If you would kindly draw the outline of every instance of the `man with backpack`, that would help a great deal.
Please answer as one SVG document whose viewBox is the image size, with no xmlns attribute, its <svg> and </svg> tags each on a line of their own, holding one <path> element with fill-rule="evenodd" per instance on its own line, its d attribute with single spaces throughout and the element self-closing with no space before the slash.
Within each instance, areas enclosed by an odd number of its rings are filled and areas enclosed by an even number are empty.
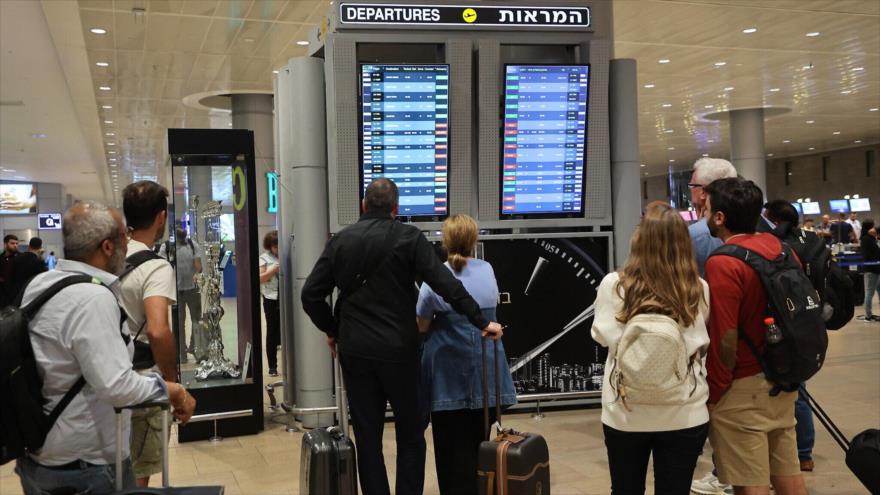
<svg viewBox="0 0 880 495">
<path fill-rule="evenodd" d="M 179 384 L 166 382 L 155 373 L 140 375 L 132 369 L 130 335 L 121 323 L 121 313 L 114 294 L 118 284 L 117 276 L 123 269 L 126 250 L 126 233 L 120 212 L 98 203 L 77 203 L 64 214 L 63 229 L 65 259 L 59 261 L 57 269 L 37 275 L 25 288 L 20 308 L 4 308 L 0 322 L 0 367 L 3 371 L 0 387 L 4 402 L 0 419 L 3 463 L 16 458 L 16 470 L 25 495 L 53 493 L 87 493 L 99 495 L 114 493 L 117 423 L 114 408 L 136 405 L 148 401 L 170 400 L 178 420 L 189 421 L 196 402 Z M 129 462 L 129 427 L 123 421 L 121 444 L 126 489 L 134 485 Z"/>
<path fill-rule="evenodd" d="M 171 264 L 153 252 L 152 247 L 165 234 L 168 190 L 154 181 L 141 181 L 126 186 L 123 191 L 123 209 L 129 231 L 128 253 L 126 270 L 121 276 L 120 301 L 129 318 L 129 331 L 136 339 L 141 339 L 140 348 L 148 354 L 151 350 L 156 369 L 168 381 L 177 381 L 177 351 L 169 320 L 169 308 L 176 300 L 175 276 Z M 150 475 L 161 472 L 161 445 L 169 440 L 161 437 L 161 414 L 167 414 L 158 408 L 138 409 L 132 414 L 132 460 L 138 486 L 147 487 Z M 138 357 L 136 351 L 136 369 L 143 360 Z M 148 343 L 149 351 L 145 348 L 144 342 Z"/>
<path fill-rule="evenodd" d="M 708 226 L 711 233 L 726 243 L 707 260 L 705 276 L 711 295 L 710 345 L 707 358 L 710 418 L 710 435 L 720 482 L 733 485 L 737 494 L 767 494 L 771 483 L 779 495 L 807 494 L 796 448 L 794 403 L 797 395 L 788 380 L 789 376 L 773 366 L 778 344 L 768 345 L 768 334 L 774 343 L 780 334 L 786 345 L 795 338 L 790 332 L 789 315 L 778 311 L 777 296 L 787 297 L 799 310 L 792 315 L 807 317 L 812 325 L 821 325 L 817 304 L 818 295 L 806 279 L 794 255 L 784 251 L 782 243 L 770 233 L 755 233 L 762 209 L 762 191 L 751 181 L 735 178 L 717 180 L 705 188 L 708 198 Z M 759 272 L 754 267 L 763 264 L 779 270 L 771 274 L 775 282 L 779 273 L 797 281 L 803 294 L 771 294 L 765 287 L 770 269 Z M 800 371 L 802 362 L 787 363 L 789 371 Z M 820 340 L 817 327 L 804 329 Z M 820 366 L 825 350 L 817 358 Z M 772 315 L 779 323 L 769 319 Z"/>
</svg>

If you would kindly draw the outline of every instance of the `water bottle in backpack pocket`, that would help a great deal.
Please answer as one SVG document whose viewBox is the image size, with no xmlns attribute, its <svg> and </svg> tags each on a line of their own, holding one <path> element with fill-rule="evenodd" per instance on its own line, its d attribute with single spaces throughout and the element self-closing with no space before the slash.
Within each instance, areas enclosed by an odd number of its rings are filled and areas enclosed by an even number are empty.
<svg viewBox="0 0 880 495">
<path fill-rule="evenodd" d="M 692 357 L 688 355 L 687 349 L 680 325 L 670 317 L 658 314 L 641 314 L 632 318 L 627 322 L 620 340 L 617 345 L 609 379 L 611 387 L 617 392 L 617 399 L 630 411 L 634 405 L 642 404 L 659 405 L 673 405 L 684 404 L 695 393 L 697 386 L 696 369 L 696 354 Z"/>
</svg>

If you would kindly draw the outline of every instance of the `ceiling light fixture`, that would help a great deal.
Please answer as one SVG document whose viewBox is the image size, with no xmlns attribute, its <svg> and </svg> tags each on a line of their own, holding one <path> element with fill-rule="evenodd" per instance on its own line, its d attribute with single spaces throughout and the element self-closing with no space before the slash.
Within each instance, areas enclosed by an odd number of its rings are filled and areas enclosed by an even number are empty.
<svg viewBox="0 0 880 495">
<path fill-rule="evenodd" d="M 839 135 L 842 133 L 839 131 L 835 131 L 834 130 L 833 135 Z"/>
<path fill-rule="evenodd" d="M 751 27 L 753 28 L 747 28 L 742 31 L 745 34 L 752 34 L 756 32 L 757 30 L 757 28 L 755 28 Z"/>
<path fill-rule="evenodd" d="M 113 121 L 109 120 L 105 120 L 104 123 L 105 124 L 109 124 L 107 125 L 113 124 Z"/>
<path fill-rule="evenodd" d="M 735 89 L 734 87 L 726 87 L 725 86 L 724 91 L 731 91 Z"/>
<path fill-rule="evenodd" d="M 116 151 L 110 150 L 112 151 L 108 151 L 109 154 L 116 154 Z"/>
<path fill-rule="evenodd" d="M 713 143 L 716 141 L 712 139 L 711 139 L 706 141 L 709 143 Z"/>
<path fill-rule="evenodd" d="M 770 88 L 769 91 L 772 92 L 779 92 L 780 90 L 780 88 Z"/>
<path fill-rule="evenodd" d="M 772 153 L 768 153 L 767 155 L 768 157 L 772 157 L 775 155 Z"/>
<path fill-rule="evenodd" d="M 864 71 L 864 67 L 855 67 L 850 70 L 854 72 L 860 71 Z"/>
<path fill-rule="evenodd" d="M 811 151 L 815 150 L 815 148 L 813 147 L 809 147 L 808 150 Z"/>
<path fill-rule="evenodd" d="M 704 108 L 706 109 L 710 109 L 714 108 L 714 105 L 705 105 Z"/>
<path fill-rule="evenodd" d="M 852 90 L 845 90 L 841 91 L 841 94 L 848 95 L 846 94 L 851 94 L 852 92 Z"/>
<path fill-rule="evenodd" d="M 646 168 L 646 164 L 640 164 L 640 167 L 644 168 L 645 166 Z"/>
<path fill-rule="evenodd" d="M 811 64 L 807 65 L 804 65 L 802 68 L 802 70 L 809 70 L 813 68 L 813 65 Z"/>
<path fill-rule="evenodd" d="M 879 110 L 880 110 L 876 107 L 872 108 L 869 108 L 868 111 L 873 112 L 875 112 Z"/>
<path fill-rule="evenodd" d="M 109 86 L 99 86 L 99 90 L 104 91 L 111 91 L 112 88 Z"/>
<path fill-rule="evenodd" d="M 103 35 L 107 33 L 107 30 L 102 28 L 91 28 L 89 31 L 93 34 L 99 35 Z"/>
<path fill-rule="evenodd" d="M 855 144 L 859 144 L 863 141 L 859 140 L 855 140 L 854 142 Z"/>
<path fill-rule="evenodd" d="M 36 134 L 31 134 L 31 137 L 37 139 L 45 139 L 48 137 L 47 134 L 43 133 L 34 133 Z"/>
<path fill-rule="evenodd" d="M 102 105 L 102 108 L 105 109 L 111 109 L 114 108 L 110 105 Z"/>
<path fill-rule="evenodd" d="M 662 64 L 666 64 L 670 63 L 670 60 L 668 59 L 661 59 L 657 61 L 659 62 L 657 63 Z"/>
<path fill-rule="evenodd" d="M 649 89 L 651 89 L 655 87 L 655 85 L 653 84 L 646 84 L 645 83 L 644 88 Z"/>
<path fill-rule="evenodd" d="M 726 65 L 726 62 L 720 61 L 722 62 L 716 62 L 714 65 L 717 67 L 721 67 Z"/>
<path fill-rule="evenodd" d="M 272 70 L 273 74 L 277 74 L 280 72 L 277 70 L 273 70 L 273 72 Z"/>
<path fill-rule="evenodd" d="M 806 124 L 813 124 L 816 122 L 813 120 L 808 120 L 807 119 Z"/>
<path fill-rule="evenodd" d="M 672 105 L 668 103 L 665 103 L 661 105 L 663 106 L 661 107 L 666 108 L 670 108 Z"/>
<path fill-rule="evenodd" d="M 709 157 L 709 154 L 708 153 L 704 153 L 703 152 L 702 157 Z"/>
<path fill-rule="evenodd" d="M 115 136 L 115 133 L 111 132 L 107 132 L 109 133 L 105 133 L 105 136 Z"/>
<path fill-rule="evenodd" d="M 670 163 L 674 163 L 675 161 L 674 159 L 670 159 L 669 162 Z"/>
<path fill-rule="evenodd" d="M 309 41 L 305 40 L 298 40 L 300 41 L 296 41 L 296 44 L 300 46 L 305 46 L 309 45 Z"/>
<path fill-rule="evenodd" d="M 810 32 L 805 34 L 806 37 L 816 37 L 820 35 L 822 33 L 818 32 Z"/>
<path fill-rule="evenodd" d="M 107 145 L 110 146 L 114 146 L 117 144 L 114 142 L 108 142 Z"/>
<path fill-rule="evenodd" d="M 109 67 L 109 63 L 107 62 L 96 62 L 96 64 L 95 65 L 99 67 Z"/>
<path fill-rule="evenodd" d="M 672 129 L 668 129 L 663 132 L 667 133 L 672 133 L 675 131 Z"/>
<path fill-rule="evenodd" d="M 791 142 L 791 141 L 787 139 L 782 141 L 783 144 L 787 144 Z"/>
<path fill-rule="evenodd" d="M 667 150 L 671 151 L 676 149 L 673 147 L 669 147 L 668 146 Z"/>
</svg>

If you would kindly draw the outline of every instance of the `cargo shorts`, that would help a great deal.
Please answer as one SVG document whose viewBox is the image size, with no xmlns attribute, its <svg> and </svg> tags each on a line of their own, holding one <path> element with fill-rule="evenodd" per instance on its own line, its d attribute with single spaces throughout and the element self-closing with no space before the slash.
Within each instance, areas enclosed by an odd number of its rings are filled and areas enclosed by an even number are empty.
<svg viewBox="0 0 880 495">
<path fill-rule="evenodd" d="M 138 409 L 132 410 L 131 446 L 131 457 L 135 478 L 144 478 L 162 472 L 162 442 L 168 442 L 170 438 L 170 425 L 169 429 L 169 436 L 162 440 L 162 414 L 170 414 L 157 406 L 153 408 Z M 169 416 L 169 426 L 171 420 Z"/>
</svg>

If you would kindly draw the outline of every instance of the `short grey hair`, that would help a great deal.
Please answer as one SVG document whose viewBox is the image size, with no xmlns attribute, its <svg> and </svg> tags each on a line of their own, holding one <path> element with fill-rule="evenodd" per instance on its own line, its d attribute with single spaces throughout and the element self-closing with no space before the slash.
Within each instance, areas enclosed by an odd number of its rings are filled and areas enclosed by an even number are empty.
<svg viewBox="0 0 880 495">
<path fill-rule="evenodd" d="M 119 235 L 117 222 L 112 215 L 110 208 L 99 202 L 81 201 L 76 203 L 65 212 L 62 225 L 62 229 L 65 258 L 77 261 L 83 261 L 89 258 L 98 248 L 104 240 L 115 237 Z"/>
<path fill-rule="evenodd" d="M 717 180 L 727 178 L 736 178 L 737 174 L 736 170 L 732 164 L 728 160 L 717 158 L 704 157 L 697 160 L 694 164 L 694 173 L 701 185 L 705 186 Z"/>
</svg>

